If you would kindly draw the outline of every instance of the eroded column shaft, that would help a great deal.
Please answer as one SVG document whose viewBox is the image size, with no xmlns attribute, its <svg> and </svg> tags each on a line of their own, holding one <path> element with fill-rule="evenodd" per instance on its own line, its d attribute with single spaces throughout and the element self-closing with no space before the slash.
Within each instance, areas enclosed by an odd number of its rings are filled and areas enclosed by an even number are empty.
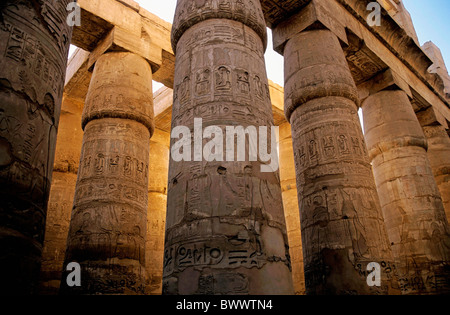
<svg viewBox="0 0 450 315">
<path fill-rule="evenodd" d="M 300 222 L 300 216 L 299 212 L 296 179 L 293 145 L 292 140 L 291 127 L 289 123 L 285 123 L 280 126 L 279 133 L 280 176 L 284 211 L 286 220 L 286 224 L 292 268 L 292 275 L 295 294 L 301 295 L 305 294 L 305 284 L 302 245 Z"/>
<path fill-rule="evenodd" d="M 429 126 L 424 126 L 423 130 L 428 142 L 428 158 L 437 184 L 439 189 L 448 221 L 450 221 L 450 139 L 448 134 L 444 127 L 440 125 L 431 125 Z"/>
<path fill-rule="evenodd" d="M 0 276 L 2 283 L 0 293 L 17 294 L 29 294 L 37 291 L 41 255 L 44 237 L 46 215 L 53 165 L 58 124 L 66 70 L 68 52 L 72 30 L 66 23 L 67 14 L 66 7 L 70 0 L 54 1 L 17 1 L 7 0 L 2 2 L 0 10 L 0 168 Z"/>
<path fill-rule="evenodd" d="M 153 120 L 152 75 L 150 66 L 145 59 L 131 53 L 112 52 L 101 56 L 96 63 L 84 108 L 83 117 L 84 136 L 67 246 L 64 268 L 71 262 L 78 262 L 81 266 L 81 276 L 82 282 L 80 287 L 68 287 L 63 275 L 62 288 L 64 293 L 101 294 L 137 294 L 144 293 L 145 283 L 145 242 L 147 227 L 149 151 L 149 139 L 154 129 Z"/>
<path fill-rule="evenodd" d="M 306 288 L 306 294 L 376 294 L 394 293 L 396 284 L 392 271 L 393 267 L 392 254 L 390 250 L 371 169 L 365 149 L 365 144 L 357 112 L 357 92 L 346 60 L 337 37 L 329 30 L 313 30 L 301 33 L 291 38 L 287 43 L 284 50 L 285 64 L 285 109 L 286 115 L 292 126 L 292 132 L 302 233 Z M 366 268 L 371 261 L 381 265 L 382 287 L 368 286 Z"/>
<path fill-rule="evenodd" d="M 191 161 L 176 162 L 172 157 L 170 161 L 165 251 L 163 294 L 289 294 L 293 293 L 284 216 L 278 171 L 261 172 L 262 161 L 250 161 L 248 153 L 249 139 L 246 135 L 246 145 L 237 145 L 237 137 L 231 138 L 235 150 L 245 148 L 247 153 L 243 161 L 225 158 L 225 149 L 221 152 L 223 161 L 219 158 L 210 159 L 209 155 L 198 158 L 206 144 L 212 139 L 205 137 L 202 142 L 202 130 L 200 130 L 200 151 L 192 146 Z M 177 7 L 172 35 L 177 57 L 175 69 L 174 98 L 172 128 L 185 126 L 194 132 L 194 118 L 201 118 L 203 130 L 216 125 L 214 138 L 221 132 L 225 144 L 226 126 L 250 127 L 273 126 L 273 118 L 264 61 L 266 34 L 264 20 L 259 2 L 248 0 L 209 5 L 189 0 L 179 0 Z M 192 144 L 189 136 L 188 145 Z M 172 148 L 175 142 L 172 138 Z"/>
<path fill-rule="evenodd" d="M 365 135 L 382 208 L 399 278 L 399 283 L 404 294 L 417 294 L 448 293 L 450 288 L 448 267 L 450 256 L 450 247 L 449 228 L 440 196 L 427 155 L 427 141 L 407 96 L 402 90 L 378 92 L 365 100 L 363 106 Z"/>
<path fill-rule="evenodd" d="M 164 241 L 167 203 L 167 184 L 168 178 L 170 135 L 166 132 L 156 129 L 150 143 L 150 160 L 149 171 L 148 204 L 147 229 L 146 249 L 146 261 L 147 285 L 146 293 L 152 295 L 160 295 L 162 291 L 163 260 L 164 256 Z"/>
</svg>

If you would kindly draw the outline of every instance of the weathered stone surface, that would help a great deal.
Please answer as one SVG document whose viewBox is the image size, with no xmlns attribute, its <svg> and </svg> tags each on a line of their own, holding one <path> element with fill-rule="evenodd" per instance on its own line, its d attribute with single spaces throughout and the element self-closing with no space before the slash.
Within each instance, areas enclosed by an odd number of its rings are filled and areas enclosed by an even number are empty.
<svg viewBox="0 0 450 315">
<path fill-rule="evenodd" d="M 172 48 L 175 53 L 178 43 L 182 35 L 191 27 L 199 22 L 211 19 L 224 19 L 237 21 L 252 29 L 258 36 L 262 42 L 265 50 L 267 43 L 267 38 L 266 27 L 260 4 L 255 1 L 250 0 L 224 1 L 216 1 L 208 0 L 199 2 L 188 0 L 178 0 L 172 31 Z M 205 31 L 202 36 L 207 36 L 211 32 Z M 239 36 L 239 34 L 231 33 L 227 36 Z"/>
<path fill-rule="evenodd" d="M 306 288 L 306 294 L 379 294 L 396 293 L 397 282 L 393 272 L 393 262 L 370 165 L 368 159 L 362 132 L 357 113 L 357 94 L 355 85 L 337 37 L 329 30 L 311 30 L 296 35 L 288 41 L 284 50 L 285 62 L 285 113 L 292 126 L 292 132 L 302 233 Z M 382 267 L 382 287 L 369 287 L 366 282 L 366 267 L 371 262 L 378 262 Z"/>
<path fill-rule="evenodd" d="M 304 296 L 305 292 L 304 266 L 303 262 L 302 241 L 301 237 L 300 218 L 297 193 L 296 179 L 294 155 L 291 131 L 291 127 L 289 123 L 284 123 L 280 128 L 279 152 L 280 158 L 280 174 L 284 211 L 286 219 L 286 223 L 292 269 L 292 275 L 295 294 Z"/>
<path fill-rule="evenodd" d="M 54 158 L 56 139 L 67 59 L 72 30 L 65 22 L 67 14 L 66 7 L 69 0 L 57 1 L 19 1 L 5 0 L 0 6 L 0 148 L 0 271 L 2 284 L 0 292 L 12 294 L 28 294 L 36 291 L 39 273 L 47 207 Z"/>
<path fill-rule="evenodd" d="M 262 162 L 250 162 L 247 156 L 243 162 L 219 161 L 208 162 L 204 157 L 201 161 L 170 161 L 164 268 L 163 294 L 293 294 L 285 223 L 278 172 L 262 173 L 260 169 Z M 195 118 L 203 118 L 203 127 L 214 125 L 219 127 L 225 135 L 225 126 L 273 126 L 273 121 L 263 55 L 265 40 L 265 28 L 259 3 L 250 1 L 222 1 L 219 7 L 197 6 L 198 2 L 182 0 L 178 2 L 173 32 L 173 47 L 177 54 L 175 73 L 172 127 L 185 126 L 193 130 Z"/>
<path fill-rule="evenodd" d="M 59 172 L 55 171 L 53 174 L 52 183 L 47 212 L 47 217 L 45 238 L 42 256 L 42 263 L 40 275 L 40 282 L 39 295 L 53 295 L 58 294 L 60 286 L 66 249 L 67 239 L 69 228 L 77 175 L 69 172 Z"/>
<path fill-rule="evenodd" d="M 61 288 L 63 293 L 104 294 L 137 294 L 144 293 L 145 283 L 145 240 L 147 228 L 149 143 L 150 136 L 153 132 L 153 107 L 151 75 L 151 69 L 146 60 L 131 53 L 109 53 L 100 57 L 96 63 L 83 113 L 84 136 L 77 182 L 64 266 L 71 262 L 80 262 L 83 282 L 83 286 L 69 288 L 63 280 Z"/>
<path fill-rule="evenodd" d="M 273 27 L 300 9 L 306 4 L 312 0 L 260 0 L 261 4 L 268 27 Z"/>
<path fill-rule="evenodd" d="M 427 153 L 434 176 L 439 189 L 448 221 L 450 221 L 450 139 L 448 134 L 444 127 L 440 125 L 432 125 L 428 126 L 424 126 L 423 130 L 428 142 L 428 149 Z"/>
<path fill-rule="evenodd" d="M 164 254 L 164 242 L 166 215 L 167 199 L 167 187 L 168 177 L 170 136 L 169 133 L 156 129 L 150 143 L 150 153 L 148 199 L 147 233 L 145 249 L 147 282 L 146 285 L 146 294 L 153 295 L 160 295 L 162 291 L 163 262 Z"/>
<path fill-rule="evenodd" d="M 395 261 L 396 269 L 403 294 L 422 294 L 449 293 L 450 288 L 448 263 L 450 258 L 450 230 L 439 193 L 426 152 L 427 141 L 406 94 L 398 90 L 386 90 L 372 95 L 363 102 L 364 124 L 367 145 L 372 164 L 385 222 Z"/>
<path fill-rule="evenodd" d="M 442 80 L 443 90 L 447 97 L 450 98 L 450 77 L 441 52 L 439 48 L 432 42 L 428 40 L 422 47 L 426 54 L 430 57 L 433 62 L 433 64 L 428 70 L 430 73 L 437 74 L 440 78 Z"/>
<path fill-rule="evenodd" d="M 60 124 L 56 146 L 55 160 L 47 212 L 46 229 L 42 258 L 39 294 L 55 294 L 59 291 L 66 248 L 67 237 L 69 229 L 72 208 L 83 137 L 83 131 L 81 127 L 82 104 L 75 100 L 64 97 L 62 102 Z"/>
<path fill-rule="evenodd" d="M 409 13 L 404 6 L 403 1 L 395 0 L 379 0 L 378 2 L 384 7 L 392 18 L 397 22 L 399 26 L 401 26 L 410 37 L 413 38 L 416 43 L 419 44 L 419 41 L 413 24 L 412 19 Z"/>
</svg>

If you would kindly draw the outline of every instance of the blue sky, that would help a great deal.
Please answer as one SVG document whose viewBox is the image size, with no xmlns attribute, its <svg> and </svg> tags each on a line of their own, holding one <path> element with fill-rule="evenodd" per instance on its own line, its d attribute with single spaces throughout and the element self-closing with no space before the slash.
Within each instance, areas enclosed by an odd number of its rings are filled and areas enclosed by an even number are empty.
<svg viewBox="0 0 450 315">
<path fill-rule="evenodd" d="M 444 58 L 447 68 L 450 69 L 450 0 L 404 0 L 404 5 L 410 13 L 421 45 L 430 40 L 434 42 L 440 49 Z"/>
<path fill-rule="evenodd" d="M 403 0 L 405 6 L 411 14 L 418 37 L 421 45 L 430 40 L 434 42 L 441 50 L 448 69 L 450 69 L 450 0 Z M 162 0 L 135 0 L 143 7 L 167 21 L 172 23 L 177 0 L 164 0 L 162 5 Z M 271 80 L 283 86 L 284 77 L 283 70 L 283 57 L 273 51 L 271 41 L 269 44 L 266 54 L 266 60 L 268 76 Z M 155 83 L 155 89 L 160 86 Z M 269 32 L 269 40 L 271 40 L 271 35 Z"/>
</svg>

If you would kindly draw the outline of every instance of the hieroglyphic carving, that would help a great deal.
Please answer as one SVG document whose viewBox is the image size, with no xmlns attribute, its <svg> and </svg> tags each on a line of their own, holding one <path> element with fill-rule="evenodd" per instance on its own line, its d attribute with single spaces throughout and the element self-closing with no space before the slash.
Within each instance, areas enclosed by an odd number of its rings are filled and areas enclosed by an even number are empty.
<svg viewBox="0 0 450 315">
<path fill-rule="evenodd" d="M 426 151 L 426 139 L 406 93 L 400 90 L 385 90 L 370 96 L 363 102 L 364 120 L 367 142 L 384 216 L 386 221 L 386 227 L 396 263 L 396 270 L 399 277 L 399 284 L 403 294 L 444 294 L 450 292 L 449 272 L 447 268 L 450 258 L 450 230 L 439 191 L 432 172 Z"/>
<path fill-rule="evenodd" d="M 7 1 L 1 5 L 0 12 L 0 119 L 0 143 L 1 157 L 0 178 L 1 194 L 0 219 L 4 254 L 0 256 L 0 268 L 8 272 L 3 273 L 4 289 L 11 294 L 29 294 L 36 291 L 45 225 L 45 220 L 53 163 L 67 58 L 72 29 L 65 23 L 67 14 L 66 6 L 69 1 L 46 1 L 37 2 L 25 1 Z"/>
<path fill-rule="evenodd" d="M 66 254 L 65 263 L 76 261 L 81 263 L 85 286 L 70 288 L 63 283 L 61 289 L 66 293 L 143 294 L 145 289 L 145 242 L 147 226 L 149 152 L 149 139 L 154 130 L 151 85 L 147 86 L 141 82 L 151 82 L 151 67 L 143 58 L 130 53 L 110 53 L 100 57 L 96 65 L 83 112 L 84 137 Z"/>
<path fill-rule="evenodd" d="M 378 288 L 369 287 L 360 271 L 369 263 L 375 261 L 393 265 L 392 258 L 370 165 L 364 147 L 363 137 L 357 114 L 357 105 L 356 88 L 337 37 L 327 30 L 313 30 L 302 33 L 289 40 L 285 49 L 286 65 L 297 65 L 288 68 L 286 74 L 285 113 L 291 124 L 300 212 L 305 270 L 306 292 L 314 294 L 384 294 L 398 290 L 397 278 L 393 274 L 382 274 L 382 286 Z M 343 277 L 344 273 L 355 275 Z"/>
<path fill-rule="evenodd" d="M 217 18 L 221 18 L 239 21 L 252 29 L 262 40 L 264 47 L 267 43 L 266 27 L 263 15 L 258 3 L 251 0 L 208 0 L 200 2 L 185 0 L 179 0 L 177 6 L 173 25 L 172 40 L 172 45 L 176 51 L 176 45 L 185 31 L 200 21 Z"/>
<path fill-rule="evenodd" d="M 242 162 L 224 161 L 170 162 L 169 177 L 163 289 L 163 294 L 215 294 L 288 293 L 292 292 L 290 264 L 278 172 L 270 173 L 260 173 L 261 161 L 250 162 L 248 156 Z M 263 22 L 258 2 L 244 0 L 226 1 L 207 1 L 202 8 L 195 1 L 178 1 L 176 19 L 173 30 L 173 45 L 177 50 L 172 127 L 183 126 L 193 128 L 194 118 L 202 118 L 204 126 L 216 124 L 224 131 L 226 126 L 241 125 L 245 128 L 249 126 L 274 126 L 263 57 L 265 36 L 255 31 Z M 256 289 L 251 286 L 251 273 L 267 282 L 271 281 L 267 274 L 269 267 L 285 275 L 281 282 Z M 189 97 L 183 98 L 183 91 L 189 91 Z M 209 19 L 219 15 L 222 19 Z M 250 145 L 246 140 L 246 153 Z M 204 146 L 209 139 L 203 139 Z M 193 268 L 199 272 L 192 273 Z"/>
</svg>

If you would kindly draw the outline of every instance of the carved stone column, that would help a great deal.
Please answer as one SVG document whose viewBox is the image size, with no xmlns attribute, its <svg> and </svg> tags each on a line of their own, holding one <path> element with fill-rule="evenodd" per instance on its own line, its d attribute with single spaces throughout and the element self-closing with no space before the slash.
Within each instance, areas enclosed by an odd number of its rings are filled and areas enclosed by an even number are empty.
<svg viewBox="0 0 450 315">
<path fill-rule="evenodd" d="M 428 158 L 437 184 L 439 189 L 448 221 L 450 221 L 450 138 L 446 130 L 441 124 L 436 125 L 424 126 L 423 130 L 428 143 Z"/>
<path fill-rule="evenodd" d="M 194 139 L 201 147 L 193 146 L 192 161 L 177 162 L 172 158 L 170 162 L 165 250 L 163 294 L 293 294 L 288 246 L 278 170 L 265 173 L 261 171 L 262 161 L 251 161 L 247 153 L 243 161 L 230 161 L 222 151 L 223 161 L 219 158 L 209 161 L 209 156 L 198 158 L 209 139 Z M 273 118 L 264 61 L 264 51 L 266 44 L 266 28 L 259 1 L 242 0 L 237 2 L 225 1 L 219 3 L 178 0 L 172 35 L 176 58 L 172 127 L 185 126 L 194 132 L 194 118 L 202 118 L 203 128 L 215 126 L 216 137 L 220 129 L 225 139 L 227 126 L 256 126 L 273 126 Z M 237 141 L 235 136 L 231 145 L 237 151 Z M 188 146 L 192 144 L 190 137 L 186 140 Z M 249 136 L 245 136 L 247 150 Z"/>
<path fill-rule="evenodd" d="M 399 283 L 404 294 L 450 293 L 449 278 L 450 245 L 449 228 L 438 189 L 427 156 L 427 141 L 407 96 L 405 92 L 398 90 L 386 90 L 371 95 L 363 102 L 364 124 L 367 145 L 372 163 L 382 208 L 399 278 Z"/>
<path fill-rule="evenodd" d="M 166 215 L 167 199 L 167 188 L 169 159 L 170 135 L 166 132 L 156 129 L 150 143 L 150 160 L 149 171 L 148 204 L 146 249 L 146 259 L 147 285 L 146 293 L 152 295 L 160 295 L 162 291 L 163 260 L 164 254 L 164 242 Z"/>
<path fill-rule="evenodd" d="M 428 149 L 427 153 L 434 176 L 440 192 L 447 218 L 450 222 L 450 138 L 446 129 L 447 123 L 444 117 L 432 107 L 426 109 L 416 113 L 417 117 L 427 139 L 428 145 Z"/>
<path fill-rule="evenodd" d="M 50 187 L 56 140 L 68 53 L 72 30 L 66 23 L 67 14 L 66 7 L 70 0 L 54 1 L 19 1 L 5 0 L 0 5 L 0 167 L 0 276 L 2 284 L 0 294 L 28 294 L 37 292 L 48 199 Z"/>
<path fill-rule="evenodd" d="M 295 168 L 294 155 L 292 140 L 291 127 L 289 123 L 284 123 L 280 128 L 279 146 L 280 164 L 280 174 L 282 193 L 283 203 L 286 220 L 287 233 L 289 242 L 289 249 L 292 267 L 292 275 L 295 294 L 301 295 L 305 295 L 305 284 L 303 258 L 301 233 L 299 208 L 298 203 Z"/>
<path fill-rule="evenodd" d="M 365 149 L 365 145 L 357 111 L 357 91 L 346 60 L 337 37 L 330 30 L 310 30 L 292 36 L 287 42 L 284 49 L 285 65 L 285 114 L 292 127 L 292 135 L 296 168 L 304 257 L 306 289 L 306 294 L 383 294 L 395 292 L 396 281 L 392 273 L 392 254 L 389 246 L 370 164 Z M 382 287 L 369 287 L 366 281 L 366 268 L 371 261 L 381 264 Z"/>
<path fill-rule="evenodd" d="M 66 245 L 75 190 L 83 136 L 83 131 L 81 128 L 81 120 L 83 104 L 84 103 L 64 96 L 56 147 L 55 160 L 47 213 L 46 228 L 42 259 L 39 294 L 57 294 L 59 291 L 66 249 Z"/>
<path fill-rule="evenodd" d="M 145 283 L 145 239 L 147 230 L 149 139 L 154 130 L 152 88 L 152 72 L 150 66 L 146 60 L 134 54 L 125 52 L 111 52 L 100 57 L 96 63 L 85 104 L 82 121 L 84 132 L 83 143 L 64 267 L 71 262 L 78 262 L 81 266 L 81 287 L 68 287 L 63 275 L 62 288 L 63 293 L 101 294 L 137 294 L 144 293 Z"/>
</svg>

